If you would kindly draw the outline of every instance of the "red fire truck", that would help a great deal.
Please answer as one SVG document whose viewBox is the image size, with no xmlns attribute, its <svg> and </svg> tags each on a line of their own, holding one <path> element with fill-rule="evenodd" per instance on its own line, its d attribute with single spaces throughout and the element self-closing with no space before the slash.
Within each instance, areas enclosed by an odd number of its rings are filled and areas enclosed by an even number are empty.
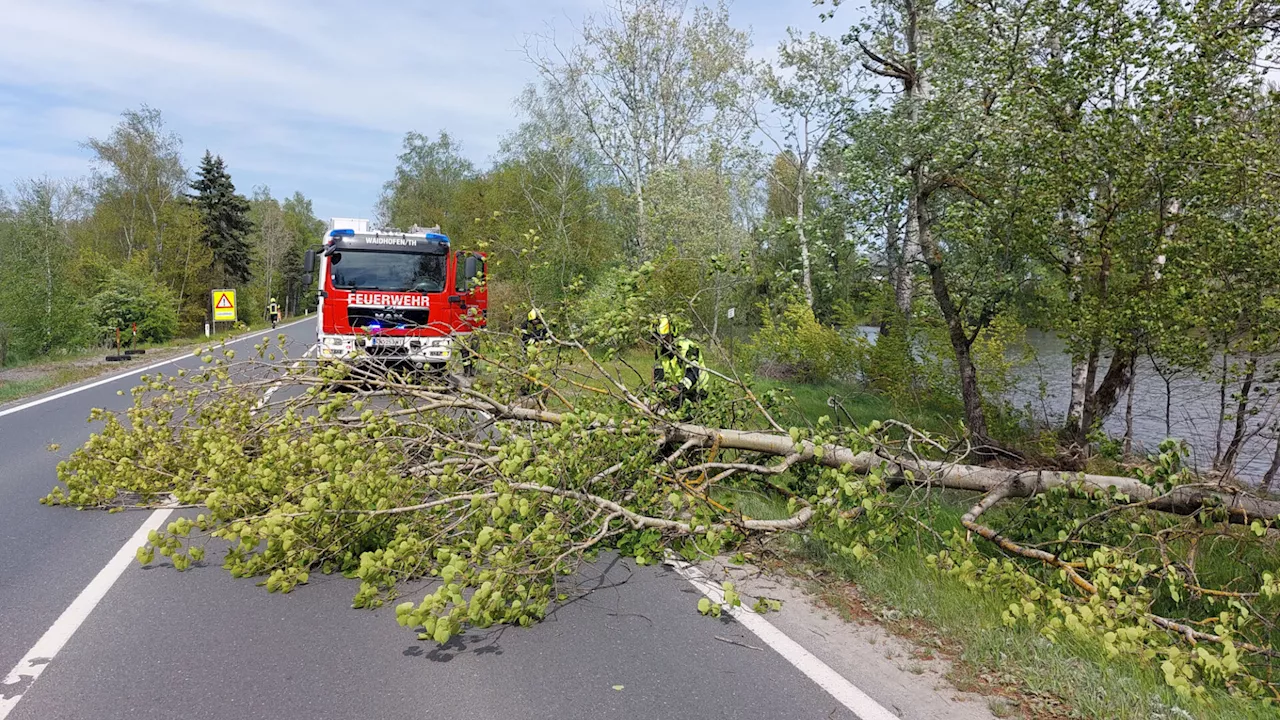
<svg viewBox="0 0 1280 720">
<path fill-rule="evenodd" d="M 308 251 L 303 264 L 307 273 L 319 268 L 318 355 L 323 358 L 367 358 L 441 369 L 453 354 L 454 339 L 486 325 L 487 301 L 484 254 L 452 251 L 449 238 L 436 228 L 403 230 L 370 229 L 368 221 L 334 218 L 324 236 L 322 252 Z"/>
</svg>

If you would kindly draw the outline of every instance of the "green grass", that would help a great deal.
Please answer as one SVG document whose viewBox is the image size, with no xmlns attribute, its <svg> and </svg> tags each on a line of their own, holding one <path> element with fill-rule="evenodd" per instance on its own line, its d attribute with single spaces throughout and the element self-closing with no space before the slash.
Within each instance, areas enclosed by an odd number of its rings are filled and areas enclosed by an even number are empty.
<svg viewBox="0 0 1280 720">
<path fill-rule="evenodd" d="M 761 379 L 754 384 L 758 392 L 779 388 L 794 397 L 794 402 L 787 408 L 785 418 L 789 423 L 812 424 L 825 415 L 842 424 L 864 426 L 875 420 L 897 419 L 923 430 L 943 434 L 955 434 L 959 429 L 954 419 L 958 416 L 958 410 L 937 402 L 924 402 L 919 404 L 901 405 L 880 394 L 865 390 L 854 384 L 831 381 L 819 383 L 800 383 Z M 837 407 L 831 407 L 828 400 L 836 402 Z"/>
<path fill-rule="evenodd" d="M 20 368 L 41 372 L 39 377 L 15 381 L 0 380 L 0 403 L 5 403 L 39 394 L 119 369 L 127 369 L 129 365 L 109 364 L 104 363 L 84 366 L 76 363 L 115 353 L 115 348 L 106 349 L 100 347 L 58 353 L 54 356 L 42 356 L 15 363 L 0 369 L 5 370 Z M 247 333 L 258 332 L 270 327 L 269 322 L 265 321 L 250 323 L 248 332 L 229 328 L 213 334 L 208 339 L 201 336 L 193 338 L 176 338 L 163 343 L 140 343 L 135 347 L 151 351 L 187 349 L 216 344 Z M 288 323 L 302 318 L 291 318 Z"/>
<path fill-rule="evenodd" d="M 960 648 L 960 677 L 977 672 L 1009 676 L 1031 693 L 1059 697 L 1083 717 L 1104 720 L 1141 720 L 1185 717 L 1235 719 L 1275 718 L 1275 710 L 1255 701 L 1244 701 L 1214 690 L 1206 704 L 1181 702 L 1165 683 L 1158 666 L 1131 658 L 1108 658 L 1100 643 L 1066 637 L 1052 644 L 1033 628 L 1022 625 L 1007 628 L 1001 620 L 1006 603 L 997 597 L 969 589 L 965 585 L 926 566 L 922 552 L 905 551 L 879 556 L 870 562 L 858 564 L 827 552 L 819 543 L 803 545 L 802 556 L 857 584 L 863 594 L 906 617 L 920 620 Z M 1187 715 L 1179 715 L 1172 708 L 1181 708 Z"/>
<path fill-rule="evenodd" d="M 69 366 L 56 369 L 38 378 L 28 380 L 9 382 L 0 381 L 0 403 L 7 402 L 42 393 L 55 388 L 81 381 L 98 374 L 99 370 L 95 368 Z"/>
<path fill-rule="evenodd" d="M 785 542 L 784 551 L 799 562 L 820 567 L 839 580 L 856 584 L 861 597 L 893 619 L 889 625 L 909 636 L 918 634 L 918 623 L 941 637 L 958 655 L 952 678 L 960 688 L 977 687 L 981 677 L 1017 688 L 1033 716 L 1061 717 L 1064 711 L 1055 698 L 1069 705 L 1078 717 L 1102 720 L 1159 720 L 1181 718 L 1221 718 L 1225 720 L 1248 720 L 1276 717 L 1276 711 L 1259 702 L 1236 699 L 1221 691 L 1211 691 L 1207 703 L 1182 702 L 1165 683 L 1158 665 L 1127 657 L 1109 658 L 1100 643 L 1066 635 L 1053 644 L 1028 625 L 1005 626 L 1001 617 L 1008 604 L 998 596 L 972 590 L 960 581 L 929 568 L 923 559 L 932 550 L 933 538 L 925 533 L 921 545 L 880 554 L 868 562 L 857 563 L 832 552 L 821 542 L 793 537 Z M 716 491 L 715 498 L 754 518 L 772 519 L 786 516 L 785 500 L 779 496 L 726 488 Z M 959 526 L 960 515 L 973 501 L 973 494 L 944 490 L 921 519 L 938 532 Z M 1241 557 L 1239 545 L 1223 542 L 1220 547 L 1205 548 L 1201 561 L 1207 573 L 1240 574 L 1242 563 L 1263 561 L 1257 548 Z M 1274 555 L 1264 560 L 1274 566 Z"/>
</svg>

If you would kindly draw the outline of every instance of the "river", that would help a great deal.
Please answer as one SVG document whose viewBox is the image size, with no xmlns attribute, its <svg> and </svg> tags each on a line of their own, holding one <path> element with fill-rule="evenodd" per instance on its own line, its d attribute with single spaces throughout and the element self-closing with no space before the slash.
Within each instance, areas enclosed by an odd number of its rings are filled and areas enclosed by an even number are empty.
<svg viewBox="0 0 1280 720">
<path fill-rule="evenodd" d="M 1133 406 L 1133 434 L 1136 453 L 1154 451 L 1166 437 L 1166 397 L 1171 396 L 1168 424 L 1171 436 L 1185 441 L 1191 450 L 1187 462 L 1197 470 L 1211 469 L 1218 446 L 1217 433 L 1220 391 L 1219 384 L 1191 371 L 1182 371 L 1171 377 L 1167 393 L 1165 381 L 1149 357 L 1142 357 L 1136 370 Z M 1070 391 L 1070 357 L 1064 352 L 1065 344 L 1056 334 L 1034 330 L 1027 333 L 1025 341 L 1034 352 L 1034 358 L 1016 369 L 1016 383 L 1005 398 L 1018 407 L 1029 409 L 1037 421 L 1055 426 L 1060 425 L 1065 415 Z M 1256 389 L 1252 399 L 1262 410 L 1249 420 L 1247 435 L 1236 464 L 1236 472 L 1243 480 L 1259 481 L 1271 463 L 1276 441 L 1272 427 L 1277 421 L 1277 399 L 1258 396 Z M 1125 399 L 1122 395 L 1115 411 L 1104 423 L 1103 430 L 1113 437 L 1123 437 L 1125 430 Z M 1221 445 L 1226 445 L 1234 428 L 1234 421 L 1229 418 L 1223 429 Z M 1230 395 L 1240 389 L 1239 382 L 1227 387 L 1228 408 L 1233 409 L 1235 400 Z M 874 339 L 876 328 L 859 328 L 869 339 Z M 1098 369 L 1099 382 L 1108 365 L 1105 358 Z"/>
</svg>

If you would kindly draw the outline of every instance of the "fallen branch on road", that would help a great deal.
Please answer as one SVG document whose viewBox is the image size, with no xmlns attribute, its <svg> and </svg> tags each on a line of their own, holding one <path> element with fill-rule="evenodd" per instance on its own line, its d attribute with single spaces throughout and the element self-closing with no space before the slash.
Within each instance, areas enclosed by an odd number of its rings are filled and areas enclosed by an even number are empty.
<svg viewBox="0 0 1280 720">
<path fill-rule="evenodd" d="M 167 555 L 180 570 L 199 560 L 210 537 L 230 544 L 223 565 L 235 575 L 261 577 L 268 591 L 289 591 L 315 572 L 341 572 L 359 581 L 355 606 L 373 606 L 391 599 L 404 580 L 431 577 L 439 581 L 425 598 L 396 607 L 400 622 L 442 643 L 468 625 L 537 622 L 556 596 L 556 579 L 606 547 L 648 563 L 672 550 L 691 561 L 715 557 L 752 537 L 797 533 L 859 563 L 921 531 L 936 548 L 930 561 L 975 589 L 1010 597 L 1011 621 L 1046 622 L 1045 633 L 1094 632 L 1118 652 L 1164 654 L 1180 673 L 1213 678 L 1221 662 L 1239 682 L 1260 683 L 1274 653 L 1266 637 L 1276 622 L 1276 579 L 1266 572 L 1217 589 L 1194 580 L 1160 532 L 1172 523 L 1247 538 L 1280 516 L 1280 503 L 1229 488 L 1165 480 L 976 466 L 946 455 L 947 445 L 900 423 L 868 428 L 780 428 L 772 407 L 739 381 L 722 382 L 699 407 L 669 408 L 654 390 L 629 386 L 577 340 L 552 340 L 575 353 L 575 367 L 495 337 L 484 355 L 497 358 L 473 385 L 337 363 L 211 360 L 204 371 L 180 377 L 147 376 L 125 414 L 94 413 L 105 427 L 63 464 L 48 503 L 107 508 L 176 496 L 178 502 L 207 508 L 195 521 L 180 519 L 153 535 L 140 561 Z M 933 524 L 924 510 L 938 490 L 978 494 L 955 531 Z M 735 493 L 777 499 L 773 517 L 749 517 L 735 507 Z M 1219 618 L 1211 628 L 1195 625 L 1211 601 Z M 1211 653 L 1174 654 L 1179 643 L 1218 648 Z M 1176 614 L 1156 609 L 1176 607 L 1193 591 L 1198 604 Z M 281 388 L 265 406 L 259 401 L 267 387 Z"/>
</svg>

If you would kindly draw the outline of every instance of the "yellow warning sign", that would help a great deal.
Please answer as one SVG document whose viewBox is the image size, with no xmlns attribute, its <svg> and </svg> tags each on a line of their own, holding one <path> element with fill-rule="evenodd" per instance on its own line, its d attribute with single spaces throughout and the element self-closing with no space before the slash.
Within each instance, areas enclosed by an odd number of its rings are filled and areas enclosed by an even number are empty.
<svg viewBox="0 0 1280 720">
<path fill-rule="evenodd" d="M 213 305 L 213 318 L 214 322 L 237 321 L 236 305 L 235 290 L 226 289 L 212 291 Z"/>
</svg>

